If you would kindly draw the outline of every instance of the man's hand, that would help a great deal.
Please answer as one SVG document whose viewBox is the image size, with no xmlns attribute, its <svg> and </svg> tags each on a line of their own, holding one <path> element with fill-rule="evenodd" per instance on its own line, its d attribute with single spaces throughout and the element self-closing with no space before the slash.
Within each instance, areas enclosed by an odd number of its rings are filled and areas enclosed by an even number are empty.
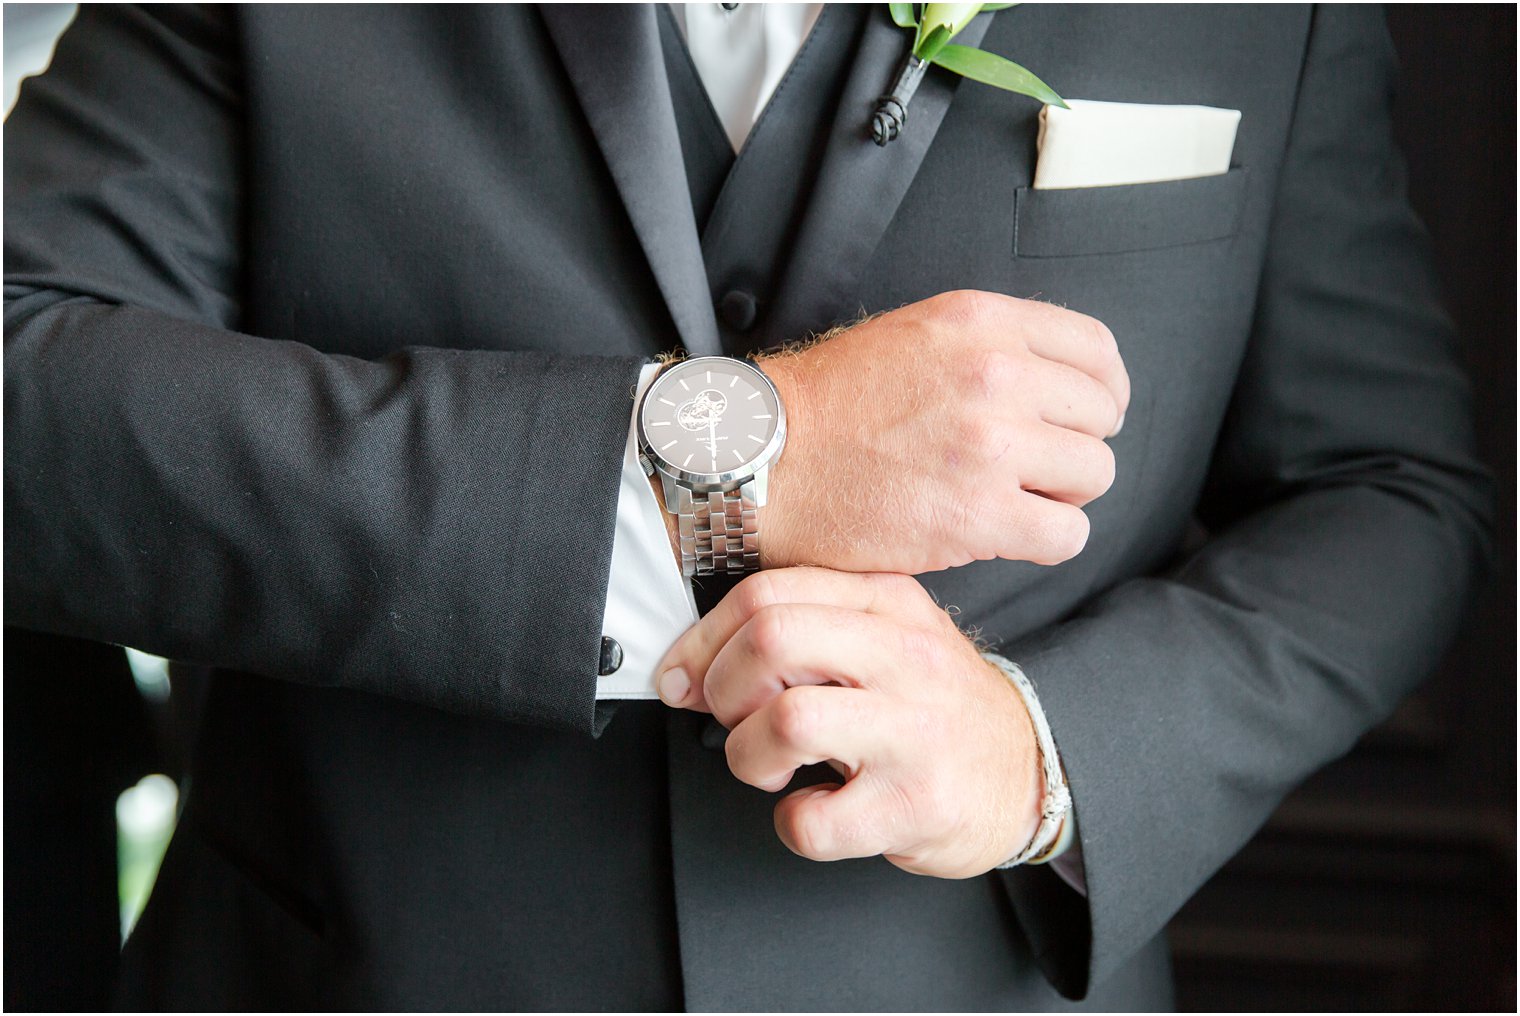
<svg viewBox="0 0 1520 1016">
<path fill-rule="evenodd" d="M 1080 507 L 1109 489 L 1115 461 L 1103 439 L 1115 433 L 1129 402 L 1129 380 L 1109 329 L 1092 318 L 1051 305 L 969 290 L 943 294 L 867 321 L 800 352 L 773 356 L 760 361 L 782 395 L 788 418 L 788 444 L 772 473 L 767 507 L 761 510 L 762 562 L 767 567 L 810 564 L 851 571 L 928 572 L 995 557 L 1053 564 L 1072 558 L 1085 546 L 1089 524 Z"/>
<path fill-rule="evenodd" d="M 950 878 L 975 877 L 1007 859 L 1027 843 L 1037 826 L 1043 788 L 1033 727 L 1020 695 L 1003 674 L 987 662 L 915 580 L 901 575 L 843 573 L 809 567 L 760 572 L 743 581 L 676 643 L 658 669 L 660 694 L 667 704 L 710 712 L 731 731 L 726 746 L 729 767 L 741 781 L 767 791 L 781 791 L 799 766 L 829 761 L 846 781 L 802 788 L 782 799 L 775 808 L 776 833 L 794 853 L 819 861 L 881 854 L 906 871 Z"/>
</svg>

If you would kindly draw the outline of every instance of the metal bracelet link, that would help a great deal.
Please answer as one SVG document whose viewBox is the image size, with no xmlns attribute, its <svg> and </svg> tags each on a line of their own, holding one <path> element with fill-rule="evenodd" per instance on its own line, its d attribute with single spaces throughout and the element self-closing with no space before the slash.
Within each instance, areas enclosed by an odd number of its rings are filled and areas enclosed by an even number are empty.
<svg viewBox="0 0 1520 1016">
<path fill-rule="evenodd" d="M 688 577 L 721 573 L 737 574 L 759 569 L 757 507 L 753 481 L 747 481 L 735 490 L 695 494 L 684 487 L 679 492 L 678 534 L 684 575 Z"/>
</svg>

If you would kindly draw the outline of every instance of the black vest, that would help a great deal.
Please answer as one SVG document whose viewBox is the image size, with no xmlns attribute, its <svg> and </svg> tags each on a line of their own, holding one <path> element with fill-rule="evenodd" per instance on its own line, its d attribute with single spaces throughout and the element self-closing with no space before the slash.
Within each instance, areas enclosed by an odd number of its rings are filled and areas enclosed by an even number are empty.
<svg viewBox="0 0 1520 1016">
<path fill-rule="evenodd" d="M 779 333 L 767 311 L 788 266 L 815 177 L 868 11 L 857 5 L 826 5 L 736 157 L 667 6 L 660 4 L 660 30 L 685 168 L 701 240 L 702 253 L 724 350 L 731 355 L 742 355 L 808 336 Z M 832 321 L 819 321 L 815 327 L 824 328 Z"/>
</svg>

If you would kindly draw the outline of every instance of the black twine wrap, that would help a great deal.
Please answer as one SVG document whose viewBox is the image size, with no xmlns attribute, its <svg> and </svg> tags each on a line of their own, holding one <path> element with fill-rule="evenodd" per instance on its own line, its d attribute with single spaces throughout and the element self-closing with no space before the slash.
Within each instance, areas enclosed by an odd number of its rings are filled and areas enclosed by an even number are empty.
<svg viewBox="0 0 1520 1016">
<path fill-rule="evenodd" d="M 908 106 L 930 64 L 910 54 L 903 65 L 889 94 L 880 98 L 872 120 L 872 136 L 876 146 L 883 146 L 898 137 L 906 122 Z"/>
</svg>

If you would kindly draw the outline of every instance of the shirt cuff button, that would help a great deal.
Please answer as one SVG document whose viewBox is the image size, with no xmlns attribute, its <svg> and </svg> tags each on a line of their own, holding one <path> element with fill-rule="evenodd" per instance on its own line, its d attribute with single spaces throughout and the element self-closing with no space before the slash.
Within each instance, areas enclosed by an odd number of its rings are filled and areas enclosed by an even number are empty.
<svg viewBox="0 0 1520 1016">
<path fill-rule="evenodd" d="M 607 676 L 613 674 L 621 667 L 624 657 L 623 649 L 619 643 L 611 637 L 603 636 L 601 640 L 599 670 L 599 676 Z"/>
</svg>

